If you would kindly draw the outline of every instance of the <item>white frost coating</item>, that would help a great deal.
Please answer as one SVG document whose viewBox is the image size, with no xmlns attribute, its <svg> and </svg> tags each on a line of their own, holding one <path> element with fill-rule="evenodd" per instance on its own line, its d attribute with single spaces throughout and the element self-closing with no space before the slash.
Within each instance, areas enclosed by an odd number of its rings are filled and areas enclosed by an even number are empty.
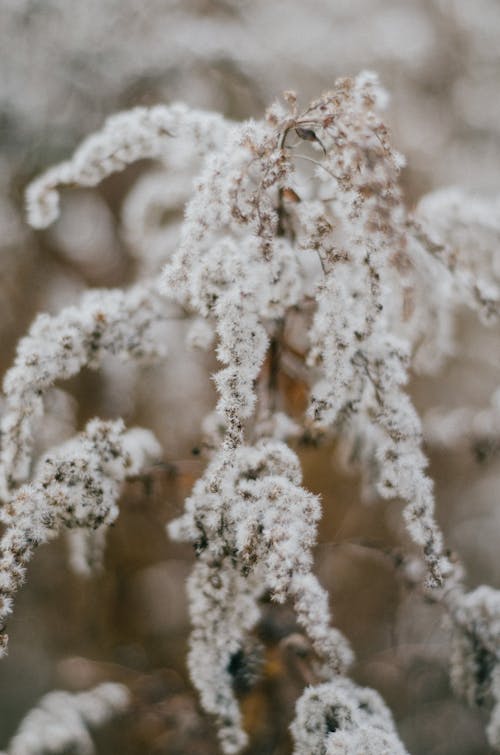
<svg viewBox="0 0 500 755">
<path fill-rule="evenodd" d="M 6 528 L 0 542 L 0 655 L 5 655 L 8 638 L 5 632 L 5 621 L 12 610 L 13 596 L 23 581 L 27 563 L 38 545 L 52 540 L 62 528 L 100 529 L 114 521 L 118 514 L 117 501 L 124 478 L 137 474 L 147 458 L 160 454 L 160 447 L 149 431 L 134 429 L 127 432 L 122 421 L 108 422 L 92 419 L 84 432 L 47 454 L 38 464 L 33 482 L 20 487 L 2 509 L 0 518 Z"/>
<path fill-rule="evenodd" d="M 387 352 L 380 351 L 369 375 L 373 410 L 378 412 L 376 423 L 385 434 L 380 438 L 375 453 L 380 469 L 380 479 L 376 488 L 382 496 L 389 498 L 399 496 L 405 501 L 404 517 L 408 531 L 414 542 L 422 548 L 429 571 L 429 582 L 432 587 L 440 586 L 444 580 L 456 577 L 455 568 L 446 554 L 442 534 L 434 518 L 435 505 L 432 480 L 425 473 L 427 460 L 421 448 L 422 437 L 420 421 L 409 397 L 400 388 L 408 380 L 403 370 L 406 362 L 404 350 L 397 341 L 386 343 Z"/>
<path fill-rule="evenodd" d="M 453 635 L 452 679 L 457 690 L 478 705 L 498 702 L 498 597 L 489 587 L 465 594 L 460 564 L 449 555 L 434 515 L 434 488 L 426 473 L 421 422 L 405 389 L 411 369 L 432 374 L 455 352 L 454 323 L 464 303 L 490 323 L 499 315 L 498 205 L 451 192 L 423 198 L 413 215 L 406 210 L 398 178 L 403 159 L 393 150 L 381 114 L 387 98 L 373 73 L 363 73 L 354 79 L 338 79 L 333 89 L 299 113 L 294 93 L 285 94 L 288 107 L 274 104 L 263 121 L 236 124 L 179 106 L 142 108 L 116 116 L 78 149 L 73 159 L 47 172 L 27 193 L 32 223 L 42 227 L 57 215 L 58 184 L 91 185 L 140 156 L 160 159 L 167 171 L 139 182 L 123 212 L 124 235 L 153 274 L 161 258 L 169 258 L 161 278 L 162 293 L 196 318 L 186 337 L 189 345 L 207 348 L 215 336 L 215 352 L 223 368 L 214 377 L 219 396 L 217 409 L 206 422 L 207 442 L 202 448 L 216 454 L 186 502 L 185 514 L 169 526 L 172 537 L 193 543 L 198 558 L 188 584 L 192 623 L 189 668 L 205 709 L 216 716 L 223 751 L 236 754 L 247 742 L 233 686 L 234 659 L 245 653 L 247 639 L 259 618 L 258 599 L 266 589 L 276 601 L 289 600 L 321 663 L 320 678 L 330 682 L 305 691 L 293 729 L 298 753 L 404 753 L 380 697 L 332 674 L 346 671 L 352 656 L 347 642 L 330 624 L 327 596 L 312 572 L 312 554 L 320 511 L 319 500 L 302 488 L 298 459 L 281 441 L 287 437 L 339 436 L 344 456 L 361 467 L 365 491 L 402 500 L 408 533 L 423 552 L 430 595 L 448 612 Z M 6 495 L 30 473 L 32 418 L 41 411 L 41 395 L 54 380 L 75 374 L 83 365 L 97 366 L 102 348 L 94 342 L 95 310 L 85 304 L 67 319 L 41 320 L 19 349 L 18 362 L 6 380 L 5 444 L 2 459 Z M 155 355 L 157 346 L 148 328 L 165 314 L 161 304 L 150 305 L 138 293 L 135 305 L 117 305 L 106 348 L 137 357 L 136 348 Z M 294 424 L 284 413 L 280 385 L 287 364 L 311 390 L 308 413 Z M 80 568 L 99 555 L 101 531 L 76 535 Z M 482 424 L 494 441 L 496 419 L 492 411 Z M 30 336 L 42 356 L 30 364 Z M 495 741 L 498 712 L 495 708 L 488 733 Z M 301 322 L 296 340 L 290 337 L 290 319 Z M 188 195 L 183 222 L 177 206 Z M 13 591 L 7 579 L 4 598 L 7 605 Z M 161 221 L 173 211 L 175 219 L 163 229 Z M 13 502 L 26 491 L 26 485 L 12 494 Z M 325 714 L 324 699 L 330 700 L 330 713 Z"/>
<path fill-rule="evenodd" d="M 500 666 L 500 591 L 487 586 L 481 586 L 470 592 L 450 597 L 454 626 L 453 626 L 450 675 L 452 684 L 456 692 L 467 700 L 470 705 L 481 705 L 487 702 L 492 690 L 492 681 Z"/>
<path fill-rule="evenodd" d="M 34 423 L 43 413 L 43 396 L 56 380 L 67 379 L 78 373 L 85 366 L 96 369 L 106 354 L 113 354 L 124 359 L 147 361 L 163 356 L 164 348 L 157 335 L 157 327 L 167 316 L 165 305 L 153 284 L 133 287 L 129 291 L 111 290 L 92 290 L 83 295 L 78 306 L 68 307 L 55 316 L 43 314 L 37 317 L 26 336 L 19 342 L 15 362 L 4 378 L 5 405 L 1 423 L 2 443 L 0 458 L 0 495 L 6 500 L 15 485 L 28 479 L 31 463 Z"/>
<path fill-rule="evenodd" d="M 466 700 L 471 706 L 492 707 L 492 713 L 486 731 L 489 742 L 494 749 L 500 751 L 500 591 L 483 585 L 468 593 L 451 593 L 448 599 L 453 623 L 451 644 L 450 667 L 450 679 L 455 692 Z"/>
<path fill-rule="evenodd" d="M 90 529 L 70 529 L 65 532 L 68 545 L 69 564 L 75 573 L 83 577 L 90 577 L 101 571 L 103 566 L 107 534 L 107 525 L 106 524 Z M 159 458 L 161 454 L 161 448 L 152 433 L 141 428 L 128 429 L 122 440 L 123 451 L 130 466 L 127 471 L 127 478 L 136 475 L 144 467 L 148 460 Z"/>
<path fill-rule="evenodd" d="M 109 117 L 103 129 L 87 138 L 76 151 L 70 160 L 51 168 L 30 184 L 26 194 L 26 202 L 29 223 L 36 228 L 46 228 L 59 216 L 59 186 L 95 186 L 112 173 L 122 170 L 125 166 L 140 159 L 162 159 L 168 150 L 164 143 L 176 135 L 196 142 L 199 152 L 208 152 L 215 147 L 220 129 L 224 129 L 224 120 L 220 115 L 191 110 L 181 103 L 168 107 L 160 105 L 149 109 L 141 107 Z"/>
<path fill-rule="evenodd" d="M 386 128 L 376 110 L 383 98 L 375 76 L 366 73 L 355 80 L 342 80 L 334 94 L 337 108 L 334 116 L 322 116 L 332 104 L 328 94 L 311 105 L 307 116 L 321 124 L 316 134 L 327 154 L 318 176 L 327 183 L 333 176 L 337 191 L 331 203 L 333 214 L 325 213 L 324 202 L 311 202 L 301 210 L 304 230 L 300 243 L 320 255 L 325 275 L 318 289 L 318 306 L 310 333 L 309 364 L 318 368 L 319 379 L 313 389 L 310 413 L 316 425 L 325 429 L 335 424 L 349 437 L 353 414 L 362 446 L 377 441 L 363 454 L 376 462 L 378 471 L 377 490 L 383 497 L 400 497 L 406 502 L 405 517 L 411 538 L 423 548 L 429 568 L 430 585 L 437 586 L 454 570 L 445 556 L 441 534 L 434 520 L 434 499 L 431 482 L 425 474 L 426 460 L 421 450 L 421 432 L 419 419 L 402 387 L 407 382 L 411 348 L 399 324 L 405 315 L 404 291 L 411 289 L 413 263 L 407 252 L 407 218 L 397 180 L 402 158 L 391 149 Z M 360 445 L 358 435 L 353 435 L 353 445 Z"/>
<path fill-rule="evenodd" d="M 427 195 L 420 201 L 415 214 L 416 218 L 428 232 L 436 247 L 435 251 L 453 269 L 457 290 L 455 296 L 460 301 L 465 300 L 471 306 L 477 309 L 486 323 L 497 322 L 500 316 L 500 264 L 498 252 L 498 246 L 500 242 L 500 200 L 498 196 L 490 199 L 482 198 L 457 188 L 445 188 Z M 452 255 L 443 255 L 447 246 L 452 251 Z"/>
<path fill-rule="evenodd" d="M 217 716 L 222 747 L 225 753 L 237 753 L 247 740 L 241 728 L 241 718 L 232 687 L 230 669 L 231 659 L 243 648 L 246 637 L 259 618 L 258 599 L 267 589 L 278 603 L 288 598 L 294 605 L 299 623 L 303 626 L 324 666 L 331 671 L 344 671 L 353 658 L 347 640 L 331 626 L 327 595 L 312 572 L 312 548 L 316 539 L 316 526 L 321 513 L 318 499 L 301 487 L 301 473 L 298 458 L 283 442 L 262 439 L 255 447 L 241 446 L 233 452 L 231 465 L 221 464 L 221 455 L 216 456 L 186 502 L 186 513 L 169 525 L 169 532 L 174 539 L 192 542 L 199 557 L 188 585 L 193 630 L 190 641 L 189 668 L 205 709 Z"/>
<path fill-rule="evenodd" d="M 296 705 L 296 716 L 290 728 L 294 741 L 294 755 L 396 755 L 408 755 L 396 732 L 391 714 L 380 696 L 372 689 L 359 687 L 349 680 L 341 677 L 337 677 L 328 682 L 317 686 L 307 687 Z"/>
<path fill-rule="evenodd" d="M 130 693 L 124 685 L 113 683 L 103 683 L 88 691 L 77 693 L 58 691 L 51 692 L 41 698 L 37 706 L 26 715 L 10 742 L 4 755 L 41 755 L 67 752 L 69 748 L 76 755 L 93 755 L 95 750 L 89 728 L 95 728 L 103 725 L 116 716 L 125 712 L 130 704 Z"/>
<path fill-rule="evenodd" d="M 254 383 L 260 371 L 268 344 L 266 322 L 283 316 L 287 309 L 299 301 L 301 293 L 300 271 L 294 251 L 288 239 L 275 237 L 278 223 L 275 201 L 290 172 L 291 166 L 283 150 L 277 149 L 273 131 L 264 125 L 249 122 L 231 130 L 222 150 L 208 158 L 197 182 L 192 199 L 187 203 L 179 247 L 162 275 L 164 292 L 203 317 L 214 318 L 219 341 L 217 355 L 225 367 L 215 378 L 220 397 L 218 409 L 227 424 L 226 448 L 233 448 L 243 441 L 243 422 L 251 416 L 255 402 Z"/>
</svg>

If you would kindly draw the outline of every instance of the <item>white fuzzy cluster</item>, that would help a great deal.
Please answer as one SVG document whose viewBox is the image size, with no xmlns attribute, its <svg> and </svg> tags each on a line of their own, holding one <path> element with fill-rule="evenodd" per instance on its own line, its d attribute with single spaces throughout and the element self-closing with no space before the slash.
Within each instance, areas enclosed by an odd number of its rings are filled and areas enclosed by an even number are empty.
<svg viewBox="0 0 500 755">
<path fill-rule="evenodd" d="M 260 371 L 268 345 L 267 326 L 300 300 L 302 290 L 298 260 L 289 239 L 277 237 L 278 217 L 276 207 L 280 190 L 290 172 L 290 162 L 272 140 L 273 130 L 260 124 L 248 123 L 232 129 L 222 149 L 208 158 L 196 182 L 193 196 L 187 205 L 179 246 L 163 275 L 163 291 L 181 304 L 213 322 L 219 339 L 217 354 L 224 367 L 215 378 L 220 397 L 218 408 L 227 425 L 226 446 L 234 447 L 243 440 L 243 423 L 251 416 L 255 403 L 254 383 Z"/>
<path fill-rule="evenodd" d="M 169 526 L 170 535 L 176 539 L 194 543 L 198 557 L 188 587 L 193 628 L 189 661 L 191 676 L 200 693 L 204 708 L 217 716 L 223 750 L 228 753 L 238 752 L 247 739 L 241 729 L 241 718 L 233 691 L 230 670 L 231 658 L 242 650 L 247 636 L 259 618 L 258 599 L 267 591 L 279 602 L 289 599 L 294 605 L 299 623 L 303 626 L 322 662 L 331 670 L 344 671 L 351 659 L 351 652 L 346 641 L 339 632 L 331 627 L 327 595 L 312 573 L 312 554 L 320 508 L 318 499 L 301 487 L 301 473 L 298 459 L 286 445 L 278 441 L 261 440 L 254 446 L 241 446 L 233 453 L 231 465 L 221 465 L 220 456 L 216 456 L 186 502 L 186 513 Z"/>
<path fill-rule="evenodd" d="M 325 276 L 318 287 L 317 308 L 310 334 L 309 364 L 320 374 L 312 393 L 310 414 L 315 424 L 323 429 L 335 428 L 351 442 L 381 495 L 401 498 L 406 502 L 405 517 L 411 537 L 423 549 L 429 568 L 431 585 L 438 585 L 453 571 L 444 554 L 442 536 L 435 522 L 432 484 L 425 474 L 426 460 L 422 452 L 420 421 L 403 387 L 407 381 L 412 345 L 408 338 L 416 336 L 404 324 L 413 315 L 405 299 L 414 284 L 416 263 L 408 255 L 407 217 L 397 180 L 402 158 L 392 150 L 379 110 L 384 104 L 384 94 L 373 74 L 362 74 L 354 80 L 340 80 L 336 89 L 313 103 L 301 120 L 326 152 L 326 158 L 316 169 L 322 184 L 321 194 L 329 193 L 329 200 L 310 202 L 297 212 L 302 225 L 301 245 L 320 255 Z"/>
<path fill-rule="evenodd" d="M 221 116 L 192 110 L 181 104 L 175 104 L 169 107 L 159 105 L 152 108 L 139 107 L 130 111 L 112 116 L 107 120 L 103 129 L 87 138 L 76 151 L 71 160 L 62 163 L 51 168 L 30 184 L 26 196 L 28 219 L 34 228 L 46 228 L 59 216 L 59 186 L 95 186 L 106 177 L 140 159 L 163 159 L 168 151 L 165 142 L 177 135 L 196 143 L 200 151 L 210 151 L 216 145 L 219 132 L 224 122 Z"/>
<path fill-rule="evenodd" d="M 1 510 L 1 520 L 5 527 L 0 543 L 0 656 L 5 653 L 8 639 L 5 633 L 5 621 L 12 610 L 13 596 L 24 579 L 27 564 L 37 546 L 54 538 L 62 528 L 99 530 L 113 522 L 118 514 L 117 502 L 122 482 L 139 471 L 147 459 L 159 454 L 160 449 L 154 437 L 147 430 L 135 429 L 126 431 L 122 421 L 107 422 L 93 419 L 84 432 L 49 453 L 39 462 L 32 482 L 19 487 Z"/>
<path fill-rule="evenodd" d="M 404 516 L 409 534 L 415 543 L 421 547 L 429 570 L 429 582 L 432 587 L 440 586 L 445 579 L 453 577 L 455 569 L 445 552 L 443 537 L 434 517 L 435 504 L 432 480 L 426 474 L 427 460 L 421 448 L 422 438 L 421 423 L 410 399 L 402 389 L 407 380 L 406 368 L 407 360 L 404 347 L 396 339 L 392 343 L 388 340 L 385 353 L 380 352 L 369 368 L 369 408 L 376 418 L 375 425 L 381 430 L 374 453 L 379 468 L 378 493 L 386 498 L 401 497 L 405 503 Z"/>
<path fill-rule="evenodd" d="M 163 355 L 164 348 L 158 337 L 157 327 L 166 317 L 165 306 L 154 285 L 139 285 L 127 291 L 113 290 L 93 290 L 84 294 L 77 306 L 68 307 L 55 316 L 44 314 L 38 316 L 27 334 L 18 344 L 15 362 L 4 378 L 5 405 L 1 423 L 2 445 L 0 456 L 0 495 L 5 501 L 15 486 L 28 478 L 31 469 L 33 436 L 36 421 L 44 413 L 44 394 L 58 380 L 65 380 L 75 375 L 85 366 L 96 369 L 108 353 L 123 359 L 147 361 Z"/>
<path fill-rule="evenodd" d="M 453 625 L 450 665 L 450 676 L 452 685 L 456 693 L 467 700 L 470 705 L 494 707 L 487 733 L 492 746 L 500 750 L 500 732 L 498 723 L 500 703 L 499 675 L 500 671 L 500 591 L 487 586 L 481 586 L 468 593 L 450 596 L 450 609 Z"/>
<path fill-rule="evenodd" d="M 116 716 L 125 712 L 130 705 L 130 693 L 124 685 L 113 683 L 103 683 L 88 691 L 77 693 L 62 691 L 53 691 L 44 696 L 38 703 L 25 717 L 9 743 L 6 751 L 0 755 L 44 755 L 64 753 L 70 750 L 77 755 L 94 755 L 95 749 L 90 730 L 102 726 Z"/>
<path fill-rule="evenodd" d="M 294 741 L 294 755 L 371 755 L 407 755 L 407 751 L 399 739 L 394 726 L 392 716 L 382 699 L 374 690 L 357 686 L 347 678 L 335 677 L 332 681 L 315 686 L 306 688 L 296 705 L 296 716 L 290 728 Z"/>
<path fill-rule="evenodd" d="M 482 198 L 456 188 L 446 188 L 427 195 L 419 202 L 415 216 L 429 234 L 435 253 L 452 270 L 455 287 L 455 297 L 457 304 L 464 303 L 477 310 L 486 324 L 497 323 L 500 316 L 500 264 L 498 252 L 498 245 L 500 241 L 500 201 L 498 197 L 492 199 Z"/>
</svg>

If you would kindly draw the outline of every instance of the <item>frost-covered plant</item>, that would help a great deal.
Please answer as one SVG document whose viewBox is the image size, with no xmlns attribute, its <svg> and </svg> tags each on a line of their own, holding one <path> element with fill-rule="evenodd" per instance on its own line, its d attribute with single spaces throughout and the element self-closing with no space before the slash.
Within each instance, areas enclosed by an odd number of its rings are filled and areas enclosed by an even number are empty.
<svg viewBox="0 0 500 755">
<path fill-rule="evenodd" d="M 54 755 L 70 751 L 78 755 L 94 755 L 95 749 L 89 730 L 103 725 L 110 719 L 126 711 L 130 703 L 130 695 L 126 686 L 115 683 L 103 683 L 88 691 L 77 693 L 58 691 L 51 692 L 44 696 L 22 721 L 3 755 L 43 755 L 49 753 Z"/>
<path fill-rule="evenodd" d="M 192 679 L 199 689 L 204 708 L 218 717 L 222 744 L 226 752 L 237 752 L 245 742 L 230 672 L 233 660 L 244 651 L 246 638 L 259 618 L 258 599 L 270 590 L 272 599 L 282 603 L 287 598 L 292 601 L 299 621 L 310 638 L 319 657 L 331 672 L 344 672 L 351 661 L 352 654 L 347 642 L 338 631 L 329 626 L 328 596 L 311 572 L 312 560 L 311 549 L 316 539 L 316 523 L 320 515 L 319 500 L 301 487 L 301 474 L 298 457 L 283 442 L 262 439 L 253 447 L 239 446 L 228 464 L 222 465 L 216 456 L 186 502 L 186 514 L 170 525 L 170 533 L 174 538 L 193 542 L 198 558 L 188 583 L 193 629 L 189 662 Z"/>
<path fill-rule="evenodd" d="M 499 701 L 498 690 L 498 683 L 492 680 L 499 674 L 500 662 L 500 592 L 487 586 L 480 586 L 458 600 L 454 613 L 454 626 L 452 636 L 451 665 L 451 682 L 456 691 L 470 703 L 480 705 L 491 696 L 497 705 Z"/>
<path fill-rule="evenodd" d="M 12 609 L 12 597 L 24 579 L 27 564 L 37 546 L 54 538 L 62 528 L 79 529 L 91 534 L 94 541 L 92 560 L 98 559 L 102 544 L 101 532 L 115 520 L 118 514 L 117 500 L 120 492 L 120 484 L 127 476 L 136 475 L 147 459 L 159 454 L 159 446 L 150 432 L 140 429 L 126 431 L 122 421 L 108 422 L 93 420 L 87 426 L 84 432 L 49 453 L 39 461 L 31 482 L 20 486 L 1 509 L 0 518 L 6 529 L 0 541 L 0 651 L 3 656 L 6 649 L 5 621 Z M 99 540 L 96 555 L 95 537 Z"/>
<path fill-rule="evenodd" d="M 5 405 L 1 423 L 2 443 L 0 462 L 1 477 L 0 489 L 5 498 L 16 486 L 28 478 L 32 462 L 33 428 L 37 418 L 43 415 L 44 396 L 57 380 L 67 379 L 78 373 L 85 366 L 96 369 L 108 353 L 122 358 L 144 361 L 158 357 L 163 350 L 154 329 L 166 316 L 154 286 L 139 286 L 126 292 L 109 290 L 88 292 L 82 298 L 78 307 L 69 307 L 53 317 L 43 314 L 36 319 L 27 335 L 19 344 L 15 363 L 6 376 L 4 382 Z"/>
<path fill-rule="evenodd" d="M 452 681 L 471 703 L 498 703 L 497 680 L 499 638 L 497 593 L 488 587 L 467 593 L 459 560 L 449 552 L 436 519 L 433 484 L 426 471 L 422 424 L 406 388 L 411 371 L 434 374 L 457 347 L 453 338 L 455 317 L 465 305 L 487 323 L 498 323 L 500 291 L 492 241 L 496 230 L 485 204 L 461 219 L 469 235 L 482 238 L 481 254 L 473 258 L 457 242 L 456 202 L 436 195 L 423 200 L 412 214 L 406 208 L 398 179 L 404 160 L 393 148 L 382 115 L 387 98 L 374 73 L 336 80 L 334 88 L 301 110 L 292 91 L 268 110 L 265 120 L 236 123 L 180 105 L 139 108 L 115 116 L 79 147 L 71 159 L 50 169 L 30 185 L 27 194 L 28 217 L 34 227 L 45 228 L 58 216 L 60 188 L 73 185 L 92 186 L 139 158 L 155 159 L 163 168 L 142 180 L 123 208 L 123 235 L 144 261 L 141 282 L 126 291 L 90 292 L 76 305 L 52 317 L 41 316 L 19 345 L 15 365 L 6 377 L 1 466 L 6 530 L 2 544 L 3 617 L 34 545 L 53 536 L 63 526 L 97 530 L 114 519 L 120 482 L 140 467 L 146 453 L 158 453 L 151 437 L 112 423 L 92 422 L 83 435 L 33 463 L 34 434 L 50 386 L 87 366 L 98 367 L 107 353 L 135 359 L 160 358 L 166 331 L 156 327 L 178 317 L 189 320 L 188 345 L 214 350 L 222 368 L 213 376 L 219 396 L 216 411 L 205 422 L 209 462 L 186 502 L 185 513 L 169 525 L 170 536 L 193 545 L 197 559 L 188 586 L 192 627 L 188 666 L 205 710 L 215 715 L 223 752 L 238 753 L 247 742 L 232 676 L 235 659 L 241 656 L 260 615 L 259 600 L 265 595 L 278 602 L 289 601 L 315 652 L 314 675 L 317 683 L 301 696 L 292 730 L 297 752 L 404 752 L 387 709 L 375 692 L 358 687 L 345 677 L 353 655 L 347 639 L 331 625 L 328 596 L 313 573 L 313 550 L 321 511 L 319 499 L 303 487 L 298 455 L 287 444 L 337 439 L 342 455 L 360 468 L 366 494 L 401 500 L 406 528 L 424 563 L 421 589 L 447 612 L 453 633 Z M 310 391 L 307 412 L 287 416 L 280 378 L 291 361 Z M 91 554 L 102 547 L 102 540 L 76 541 Z M 179 196 L 169 187 L 169 171 L 179 172 Z M 162 231 L 161 207 L 174 218 Z M 495 741 L 496 712 L 488 731 Z M 187 197 L 182 223 L 177 211 Z"/>
<path fill-rule="evenodd" d="M 308 687 L 297 703 L 296 717 L 292 724 L 291 729 L 295 744 L 294 755 L 307 755 L 314 753 L 325 755 L 380 755 L 384 753 L 395 755 L 407 755 L 407 751 L 400 742 L 396 733 L 391 715 L 381 698 L 374 690 L 356 686 L 350 679 L 338 678 L 330 682 Z"/>
</svg>

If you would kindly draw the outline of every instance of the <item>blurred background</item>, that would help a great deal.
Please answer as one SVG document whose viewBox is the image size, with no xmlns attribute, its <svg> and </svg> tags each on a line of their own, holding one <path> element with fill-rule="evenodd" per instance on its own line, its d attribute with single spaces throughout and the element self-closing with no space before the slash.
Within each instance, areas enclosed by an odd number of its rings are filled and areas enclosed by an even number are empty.
<svg viewBox="0 0 500 755">
<path fill-rule="evenodd" d="M 337 76 L 355 74 L 365 68 L 376 70 L 392 97 L 387 118 L 395 146 L 408 158 L 402 179 L 408 206 L 440 186 L 459 185 L 478 195 L 498 195 L 500 144 L 500 2 L 494 0 L 93 0 L 2 0 L 0 4 L 0 326 L 2 374 L 13 361 L 16 343 L 38 311 L 56 312 L 89 287 L 125 286 L 145 273 L 131 223 L 142 208 L 132 200 L 139 182 L 154 182 L 156 166 L 143 162 L 107 179 L 97 190 L 65 192 L 61 219 L 44 233 L 29 230 L 23 218 L 23 192 L 30 179 L 50 165 L 68 157 L 80 140 L 118 109 L 181 100 L 195 107 L 218 110 L 231 119 L 260 118 L 267 106 L 286 89 L 295 89 L 302 104 L 331 86 Z M 185 658 L 189 629 L 183 585 L 192 561 L 191 549 L 168 542 L 163 525 L 181 512 L 183 500 L 205 465 L 199 454 L 201 420 L 215 401 L 209 374 L 216 367 L 210 357 L 186 351 L 182 323 L 169 334 L 170 359 L 167 365 L 139 370 L 109 361 L 98 374 L 86 370 L 51 396 L 54 435 L 97 414 L 152 428 L 164 446 L 164 459 L 125 487 L 120 517 L 109 536 L 105 573 L 87 580 L 70 573 L 63 541 L 39 549 L 9 624 L 10 650 L 0 675 L 0 747 L 5 745 L 24 714 L 42 694 L 54 688 L 83 689 L 104 680 L 125 681 L 134 693 L 132 714 L 95 735 L 99 754 L 218 753 L 213 727 L 201 711 L 185 670 Z M 362 503 L 359 480 L 341 469 L 331 447 L 300 450 L 308 486 L 323 497 L 324 513 L 316 556 L 317 575 L 330 592 L 334 620 L 352 641 L 358 659 L 352 676 L 380 691 L 394 713 L 402 739 L 413 755 L 483 755 L 488 752 L 482 715 L 465 707 L 450 694 L 446 661 L 448 639 L 440 611 L 403 585 L 394 566 L 398 546 L 405 543 L 398 503 Z M 500 588 L 498 551 L 500 458 L 493 452 L 478 460 L 466 443 L 451 451 L 430 450 L 430 474 L 436 480 L 439 520 L 450 544 L 464 560 L 471 588 L 483 582 Z M 287 731 L 303 683 L 283 640 L 296 629 L 292 612 L 264 602 L 256 639 L 262 661 L 261 680 L 236 679 L 251 740 L 250 753 L 284 755 L 292 750 Z M 498 379 L 498 334 L 482 331 L 464 315 L 459 325 L 460 355 L 434 378 L 415 378 L 410 389 L 422 413 L 435 406 L 486 405 Z M 172 247 L 182 212 L 183 196 L 170 198 L 149 223 Z M 291 379 L 283 388 L 293 413 L 304 406 L 305 386 Z M 50 421 L 44 429 L 47 443 L 52 431 Z"/>
</svg>

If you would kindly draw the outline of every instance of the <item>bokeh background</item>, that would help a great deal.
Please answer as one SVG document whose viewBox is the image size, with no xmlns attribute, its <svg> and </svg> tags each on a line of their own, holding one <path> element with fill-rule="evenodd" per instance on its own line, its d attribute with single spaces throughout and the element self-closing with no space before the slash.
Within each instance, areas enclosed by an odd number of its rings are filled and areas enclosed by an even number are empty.
<svg viewBox="0 0 500 755">
<path fill-rule="evenodd" d="M 492 0 L 155 0 L 0 0 L 0 366 L 3 373 L 13 361 L 16 343 L 38 311 L 56 312 L 90 286 L 124 286 L 134 280 L 141 266 L 122 215 L 126 196 L 155 167 L 144 162 L 108 179 L 94 191 L 66 192 L 61 220 L 47 232 L 30 232 L 23 218 L 23 192 L 28 181 L 47 166 L 68 157 L 80 140 L 118 109 L 178 100 L 234 118 L 261 117 L 265 107 L 285 89 L 296 89 L 303 104 L 330 86 L 336 77 L 368 68 L 376 70 L 392 97 L 387 118 L 396 147 L 408 157 L 402 177 L 407 203 L 412 207 L 422 195 L 441 186 L 458 185 L 488 197 L 498 193 L 500 150 L 500 2 Z M 192 559 L 191 549 L 169 543 L 163 525 L 181 511 L 183 500 L 205 464 L 199 453 L 201 420 L 215 400 L 209 374 L 216 367 L 211 358 L 186 351 L 182 322 L 172 329 L 168 365 L 139 371 L 109 362 L 99 374 L 86 371 L 62 387 L 72 395 L 54 392 L 42 443 L 94 416 L 113 417 L 152 428 L 164 446 L 164 457 L 124 489 L 120 518 L 110 534 L 104 574 L 87 580 L 70 573 L 64 541 L 42 547 L 31 564 L 9 628 L 10 650 L 0 672 L 0 745 L 5 745 L 23 716 L 43 693 L 55 688 L 82 689 L 106 679 L 125 681 L 134 692 L 132 714 L 96 734 L 97 750 L 103 754 L 218 753 L 213 727 L 201 711 L 184 667 L 189 626 L 183 587 Z M 405 544 L 398 503 L 363 503 L 358 479 L 341 468 L 332 448 L 300 449 L 307 485 L 323 497 L 324 513 L 316 556 L 317 573 L 331 594 L 334 619 L 352 641 L 358 658 L 353 674 L 359 682 L 378 688 L 393 711 L 403 740 L 413 755 L 485 755 L 484 718 L 452 697 L 447 674 L 448 635 L 439 610 L 403 584 L 393 564 L 399 547 Z M 439 522 L 466 565 L 470 587 L 485 583 L 500 587 L 498 551 L 500 459 L 494 451 L 479 462 L 465 440 L 459 448 L 445 451 L 429 447 L 431 476 L 436 480 Z M 284 755 L 292 750 L 286 729 L 303 682 L 283 639 L 295 629 L 292 612 L 264 602 L 258 636 L 263 673 L 254 685 L 244 673 L 238 684 L 254 754 Z M 415 378 L 410 389 L 422 414 L 435 406 L 485 406 L 498 381 L 499 333 L 484 332 L 464 315 L 459 327 L 460 355 L 432 379 Z M 282 386 L 293 413 L 302 410 L 305 387 L 292 379 Z M 157 224 L 171 223 L 174 232 L 182 211 L 181 205 Z"/>
</svg>

